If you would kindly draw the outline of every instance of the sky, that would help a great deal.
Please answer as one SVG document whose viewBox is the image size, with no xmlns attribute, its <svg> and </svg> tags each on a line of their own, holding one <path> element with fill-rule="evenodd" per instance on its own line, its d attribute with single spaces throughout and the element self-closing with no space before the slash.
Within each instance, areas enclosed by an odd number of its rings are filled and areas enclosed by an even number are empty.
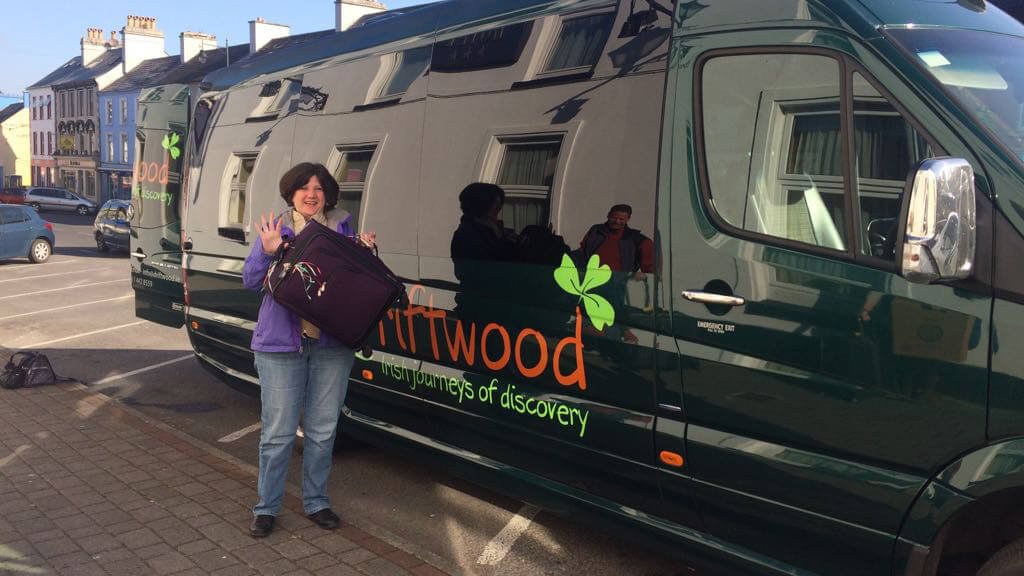
<svg viewBox="0 0 1024 576">
<path fill-rule="evenodd" d="M 334 0 L 246 0 L 241 2 L 218 0 L 105 0 L 100 2 L 56 1 L 39 3 L 22 1 L 6 2 L 3 11 L 4 33 L 0 35 L 0 103 L 11 101 L 2 96 L 21 96 L 24 90 L 73 57 L 80 55 L 80 41 L 89 27 L 102 28 L 107 39 L 112 29 L 120 33 L 128 14 L 156 18 L 156 27 L 165 34 L 165 49 L 169 55 L 179 54 L 179 34 L 183 31 L 202 32 L 215 35 L 221 47 L 227 39 L 232 45 L 248 42 L 248 21 L 261 17 L 268 22 L 291 26 L 291 35 L 334 28 Z M 434 0 L 381 0 L 389 8 L 401 8 Z"/>
</svg>

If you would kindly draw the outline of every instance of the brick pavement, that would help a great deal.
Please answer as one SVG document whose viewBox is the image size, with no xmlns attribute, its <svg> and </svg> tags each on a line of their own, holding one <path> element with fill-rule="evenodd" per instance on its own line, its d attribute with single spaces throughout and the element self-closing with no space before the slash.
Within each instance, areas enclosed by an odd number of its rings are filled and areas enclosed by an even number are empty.
<svg viewBox="0 0 1024 576">
<path fill-rule="evenodd" d="M 78 575 L 194 575 L 445 576 L 443 571 L 344 520 L 342 528 L 332 532 L 322 530 L 304 517 L 296 486 L 291 486 L 272 536 L 258 541 L 247 535 L 256 480 L 254 468 L 238 462 L 218 450 L 175 431 L 78 384 L 61 384 L 34 389 L 0 390 L 0 574 L 18 576 L 41 574 Z"/>
</svg>

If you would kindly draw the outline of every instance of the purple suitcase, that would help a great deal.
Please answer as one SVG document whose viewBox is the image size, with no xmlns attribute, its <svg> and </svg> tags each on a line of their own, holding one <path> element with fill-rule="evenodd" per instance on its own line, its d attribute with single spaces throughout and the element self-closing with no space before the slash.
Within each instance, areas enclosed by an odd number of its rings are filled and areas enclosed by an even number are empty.
<svg viewBox="0 0 1024 576">
<path fill-rule="evenodd" d="M 314 221 L 310 221 L 282 250 L 281 255 L 268 273 L 267 287 L 274 299 L 300 317 L 308 321 L 352 349 L 359 350 L 388 309 L 404 295 L 404 286 L 384 263 L 364 246 Z"/>
</svg>

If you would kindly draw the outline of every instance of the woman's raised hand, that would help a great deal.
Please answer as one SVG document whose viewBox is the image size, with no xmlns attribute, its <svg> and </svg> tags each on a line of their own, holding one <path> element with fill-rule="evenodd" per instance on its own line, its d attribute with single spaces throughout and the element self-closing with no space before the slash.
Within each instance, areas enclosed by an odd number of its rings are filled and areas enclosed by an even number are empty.
<svg viewBox="0 0 1024 576">
<path fill-rule="evenodd" d="M 275 253 L 282 242 L 281 229 L 282 224 L 280 219 L 275 219 L 273 212 L 266 215 L 260 215 L 259 234 L 264 253 L 270 255 Z"/>
</svg>

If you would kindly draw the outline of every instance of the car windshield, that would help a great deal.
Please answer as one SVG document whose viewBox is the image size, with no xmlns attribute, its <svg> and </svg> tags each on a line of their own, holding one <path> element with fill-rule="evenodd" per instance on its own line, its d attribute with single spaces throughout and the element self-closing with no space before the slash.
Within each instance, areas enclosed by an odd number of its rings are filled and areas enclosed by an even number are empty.
<svg viewBox="0 0 1024 576">
<path fill-rule="evenodd" d="M 898 29 L 890 31 L 892 37 L 918 58 L 923 66 L 936 80 L 944 85 L 961 104 L 964 110 L 973 115 L 996 136 L 1020 159 L 1024 161 L 1024 59 L 1020 58 L 1024 50 L 1024 39 L 1014 36 L 967 30 Z"/>
</svg>

